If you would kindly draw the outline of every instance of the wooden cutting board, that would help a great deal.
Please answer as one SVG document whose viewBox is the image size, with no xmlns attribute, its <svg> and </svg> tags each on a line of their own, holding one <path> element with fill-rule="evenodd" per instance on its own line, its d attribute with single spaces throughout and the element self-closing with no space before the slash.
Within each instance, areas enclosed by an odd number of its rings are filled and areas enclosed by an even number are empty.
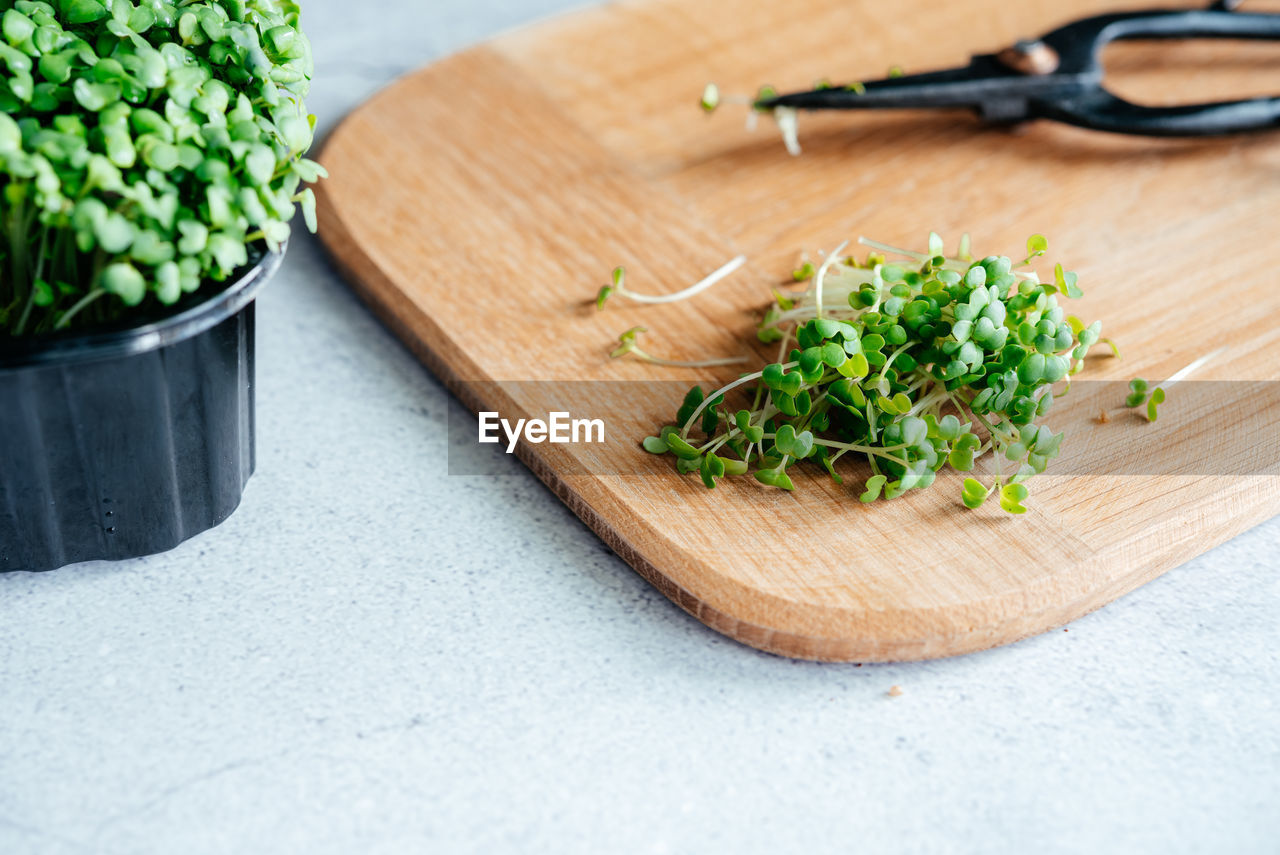
<svg viewBox="0 0 1280 855">
<path fill-rule="evenodd" d="M 1114 409 L 1110 425 L 1095 424 L 1097 410 L 1120 402 L 1097 394 L 1049 423 L 1068 430 L 1065 473 L 1038 478 L 1025 517 L 962 509 L 954 472 L 926 491 L 864 507 L 855 499 L 866 470 L 850 465 L 844 487 L 796 469 L 794 494 L 739 479 L 711 492 L 640 449 L 638 440 L 672 418 L 684 387 L 732 380 L 737 369 L 667 369 L 605 357 L 619 331 L 647 325 L 646 348 L 676 358 L 766 353 L 749 345 L 755 316 L 798 259 L 860 234 L 917 246 L 935 229 L 949 240 L 971 231 L 976 253 L 1017 254 L 1033 231 L 1050 237 L 1050 257 L 1078 271 L 1087 296 L 1074 309 L 1122 343 L 1126 359 L 1091 358 L 1087 378 L 1165 377 L 1213 346 L 1232 345 L 1198 376 L 1221 381 L 1279 378 L 1275 234 L 1280 206 L 1280 134 L 1202 141 L 1135 139 L 1040 123 L 1013 130 L 985 127 L 964 112 L 801 116 L 802 157 L 790 157 L 766 122 L 753 134 L 730 108 L 708 119 L 695 106 L 706 81 L 746 94 L 765 81 L 785 89 L 882 75 L 894 63 L 912 71 L 950 66 L 1084 15 L 1139 3 L 954 3 L 823 0 L 748 3 L 725 0 L 633 0 L 584 10 L 503 36 L 407 76 L 354 112 L 330 135 L 320 158 L 333 176 L 320 185 L 322 239 L 369 305 L 469 407 L 515 418 L 561 409 L 607 422 L 605 445 L 520 445 L 522 458 L 605 542 L 672 600 L 712 628 L 755 647 L 794 657 L 862 661 L 922 659 L 980 650 L 1060 626 L 1280 511 L 1280 481 L 1273 472 L 1244 477 L 1204 469 L 1216 432 L 1235 425 L 1212 400 L 1173 406 L 1154 426 Z M 1106 55 L 1121 95 L 1183 103 L 1280 91 L 1280 54 L 1270 45 L 1115 45 Z M 736 276 L 692 302 L 645 307 L 615 299 L 602 313 L 587 304 L 615 265 L 626 265 L 630 286 L 646 292 L 677 291 L 741 252 L 751 260 Z M 1186 449 L 1149 470 L 1131 465 L 1136 453 L 1155 447 Z M 1269 437 L 1272 409 L 1237 430 Z"/>
</svg>

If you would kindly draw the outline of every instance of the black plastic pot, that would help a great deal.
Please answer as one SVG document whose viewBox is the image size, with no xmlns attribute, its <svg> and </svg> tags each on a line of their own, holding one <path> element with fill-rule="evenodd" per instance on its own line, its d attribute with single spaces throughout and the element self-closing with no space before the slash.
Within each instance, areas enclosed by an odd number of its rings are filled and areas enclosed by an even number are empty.
<svg viewBox="0 0 1280 855">
<path fill-rule="evenodd" d="M 0 341 L 0 570 L 47 570 L 86 560 L 116 560 L 161 552 L 224 521 L 239 504 L 245 483 L 254 470 L 254 299 L 259 288 L 274 273 L 283 255 L 269 252 L 226 289 L 171 316 L 133 328 L 73 336 L 53 335 Z"/>
</svg>

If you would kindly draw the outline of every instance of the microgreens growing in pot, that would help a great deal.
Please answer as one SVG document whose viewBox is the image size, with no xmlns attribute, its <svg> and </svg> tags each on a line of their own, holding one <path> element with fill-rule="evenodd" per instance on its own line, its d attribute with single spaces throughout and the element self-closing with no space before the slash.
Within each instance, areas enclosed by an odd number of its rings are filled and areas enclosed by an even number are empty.
<svg viewBox="0 0 1280 855">
<path fill-rule="evenodd" d="M 706 395 L 698 385 L 686 395 L 673 423 L 643 441 L 647 451 L 673 454 L 680 472 L 697 472 L 708 488 L 727 475 L 752 474 L 761 483 L 789 490 L 794 486 L 787 470 L 803 459 L 822 466 L 836 482 L 843 482 L 834 465 L 848 454 L 868 460 L 872 472 L 859 495 L 863 502 L 894 498 L 911 489 L 929 487 L 944 466 L 969 474 L 987 459 L 985 478 L 966 477 L 960 494 L 964 505 L 976 509 L 995 493 L 1004 511 L 1025 513 L 1026 481 L 1044 470 L 1058 453 L 1064 434 L 1053 432 L 1043 421 L 1055 398 L 1066 394 L 1090 347 L 1101 340 L 1101 326 L 1066 314 L 1058 299 L 1081 297 L 1076 275 L 1056 264 L 1052 281 L 1042 281 L 1030 267 L 1048 248 L 1039 234 L 1027 240 L 1027 255 L 1017 263 L 1002 255 L 973 259 L 966 236 L 955 255 L 945 255 L 941 238 L 932 233 L 924 253 L 862 239 L 872 252 L 861 260 L 832 251 L 818 268 L 799 271 L 810 282 L 805 292 L 791 296 L 778 294 L 757 328 L 760 341 L 778 343 L 777 360 Z M 746 392 L 745 406 L 728 407 L 727 398 Z M 906 260 L 890 264 L 889 254 Z"/>
<path fill-rule="evenodd" d="M 296 204 L 300 203 L 308 229 L 315 230 L 315 198 L 306 184 L 326 175 L 322 167 L 303 156 L 311 144 L 315 120 L 303 107 L 313 69 L 310 46 L 298 27 L 298 5 L 286 0 L 55 0 L 0 0 L 0 267 L 0 332 L 23 335 L 127 321 L 230 277 L 262 247 L 275 250 L 287 239 Z"/>
</svg>

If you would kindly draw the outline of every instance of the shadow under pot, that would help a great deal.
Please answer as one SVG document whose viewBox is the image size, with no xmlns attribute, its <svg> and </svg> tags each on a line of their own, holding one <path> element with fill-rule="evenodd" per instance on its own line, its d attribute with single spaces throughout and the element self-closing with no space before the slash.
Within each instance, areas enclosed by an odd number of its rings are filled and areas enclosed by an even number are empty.
<svg viewBox="0 0 1280 855">
<path fill-rule="evenodd" d="M 43 571 L 86 560 L 118 560 L 162 552 L 224 521 L 236 509 L 254 465 L 254 300 L 259 289 L 278 267 L 284 250 L 266 254 L 217 294 L 177 309 L 174 314 L 133 327 L 78 334 L 55 334 L 0 340 L 0 571 Z"/>
</svg>

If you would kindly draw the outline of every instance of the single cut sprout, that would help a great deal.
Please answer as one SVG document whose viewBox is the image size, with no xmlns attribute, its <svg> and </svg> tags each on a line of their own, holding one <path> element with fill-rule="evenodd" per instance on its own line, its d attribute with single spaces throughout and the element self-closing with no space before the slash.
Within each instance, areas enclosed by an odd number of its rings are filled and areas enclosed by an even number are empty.
<svg viewBox="0 0 1280 855">
<path fill-rule="evenodd" d="M 740 95 L 722 95 L 716 83 L 707 83 L 699 103 L 704 112 L 710 114 L 716 111 L 721 104 L 732 104 L 741 105 L 748 108 L 748 129 L 754 130 L 757 117 L 762 113 L 768 114 L 778 126 L 787 151 L 795 157 L 802 153 L 798 138 L 798 110 L 788 107 L 764 107 L 763 103 L 778 96 L 777 90 L 771 86 L 761 86 L 754 98 Z"/>
<path fill-rule="evenodd" d="M 662 303 L 675 302 L 692 297 L 711 287 L 740 268 L 746 261 L 746 257 L 740 254 L 698 282 L 678 292 L 666 295 L 649 295 L 639 294 L 628 289 L 625 283 L 625 267 L 616 267 L 612 272 L 611 283 L 601 287 L 596 298 L 597 309 L 603 309 L 605 303 L 610 297 L 615 295 L 643 303 Z"/>
<path fill-rule="evenodd" d="M 1128 383 L 1130 391 L 1125 402 L 1126 407 L 1135 408 L 1146 402 L 1146 418 L 1152 423 L 1158 419 L 1158 406 L 1166 400 L 1167 390 L 1201 368 L 1210 361 L 1229 349 L 1225 346 L 1200 357 L 1176 372 L 1167 379 L 1153 387 L 1144 378 L 1135 378 Z"/>
</svg>

